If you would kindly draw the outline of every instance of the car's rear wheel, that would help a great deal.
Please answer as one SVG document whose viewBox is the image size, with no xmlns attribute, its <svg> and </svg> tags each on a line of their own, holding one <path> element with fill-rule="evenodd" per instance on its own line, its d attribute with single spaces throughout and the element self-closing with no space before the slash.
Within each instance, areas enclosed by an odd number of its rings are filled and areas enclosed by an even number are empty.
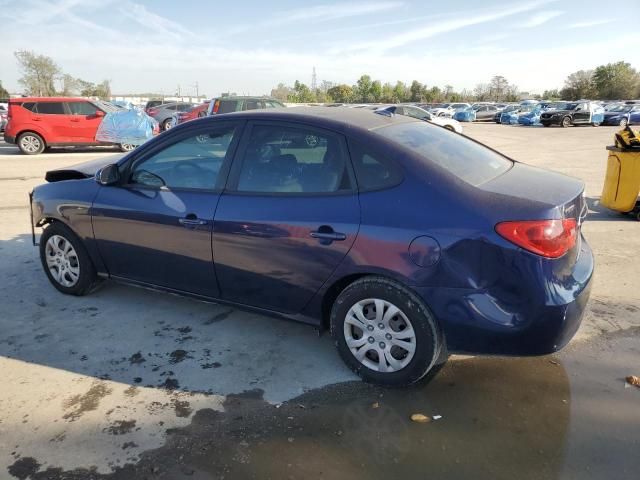
<svg viewBox="0 0 640 480">
<path fill-rule="evenodd" d="M 55 288 L 66 294 L 81 296 L 89 293 L 98 281 L 95 268 L 81 240 L 67 227 L 60 223 L 56 222 L 49 225 L 44 231 L 40 240 L 40 256 L 43 267 L 48 278 Z"/>
<path fill-rule="evenodd" d="M 23 154 L 30 155 L 34 155 L 39 154 L 43 152 L 46 146 L 44 141 L 42 137 L 36 133 L 30 132 L 25 132 L 19 136 L 17 141 L 18 147 Z"/>
<path fill-rule="evenodd" d="M 397 282 L 385 278 L 375 277 L 365 277 L 349 285 L 338 297 L 334 303 L 331 314 L 331 330 L 338 350 L 345 363 L 365 381 L 388 386 L 405 386 L 415 383 L 425 376 L 436 364 L 440 356 L 442 345 L 442 336 L 434 318 L 422 301 L 413 293 Z"/>
<path fill-rule="evenodd" d="M 564 128 L 571 126 L 571 118 L 567 116 L 563 118 L 561 122 L 561 126 Z"/>
<path fill-rule="evenodd" d="M 622 128 L 626 128 L 626 127 L 628 124 L 628 120 L 626 118 L 622 118 L 619 122 L 619 126 Z"/>
</svg>

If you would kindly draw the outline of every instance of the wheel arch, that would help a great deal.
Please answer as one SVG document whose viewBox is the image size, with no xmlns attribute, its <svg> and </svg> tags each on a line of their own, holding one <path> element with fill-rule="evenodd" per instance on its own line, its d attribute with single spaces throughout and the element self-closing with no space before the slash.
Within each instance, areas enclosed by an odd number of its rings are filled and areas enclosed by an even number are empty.
<svg viewBox="0 0 640 480">
<path fill-rule="evenodd" d="M 44 134 L 40 131 L 34 128 L 25 128 L 17 133 L 15 137 L 17 143 L 19 138 L 24 134 L 29 133 L 35 134 L 37 135 L 43 140 L 45 148 L 48 146 L 48 142 Z"/>
</svg>

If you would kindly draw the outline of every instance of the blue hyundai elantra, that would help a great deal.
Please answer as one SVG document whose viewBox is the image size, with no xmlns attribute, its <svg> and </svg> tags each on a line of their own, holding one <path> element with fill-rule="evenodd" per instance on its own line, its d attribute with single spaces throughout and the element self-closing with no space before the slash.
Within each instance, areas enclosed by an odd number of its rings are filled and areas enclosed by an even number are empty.
<svg viewBox="0 0 640 480">
<path fill-rule="evenodd" d="M 594 265 L 591 251 L 580 230 L 587 210 L 582 181 L 517 162 L 471 139 L 426 122 L 386 112 L 344 108 L 302 107 L 218 115 L 178 125 L 116 161 L 104 159 L 46 173 L 47 183 L 36 187 L 31 195 L 32 225 L 44 229 L 40 238 L 40 254 L 45 273 L 58 291 L 76 296 L 90 293 L 99 280 L 108 278 L 289 318 L 330 329 L 343 360 L 365 380 L 386 385 L 409 385 L 444 363 L 450 353 L 541 355 L 563 348 L 577 330 L 588 298 Z"/>
</svg>

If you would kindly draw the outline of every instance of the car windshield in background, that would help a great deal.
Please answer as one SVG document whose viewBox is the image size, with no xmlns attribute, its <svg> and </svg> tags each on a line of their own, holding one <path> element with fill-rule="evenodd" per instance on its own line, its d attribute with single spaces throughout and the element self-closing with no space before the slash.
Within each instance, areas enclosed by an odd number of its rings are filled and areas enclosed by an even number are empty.
<svg viewBox="0 0 640 480">
<path fill-rule="evenodd" d="M 426 160 L 430 161 L 447 170 L 457 177 L 468 183 L 476 186 L 484 183 L 498 176 L 511 168 L 514 162 L 479 144 L 464 137 L 441 128 L 420 122 L 412 122 L 386 126 L 373 131 L 419 154 Z"/>
<path fill-rule="evenodd" d="M 577 103 L 566 103 L 566 104 L 558 106 L 558 109 L 567 110 L 572 110 L 576 109 L 579 104 Z"/>
<path fill-rule="evenodd" d="M 633 108 L 633 106 L 621 105 L 613 107 L 608 111 L 613 112 L 618 112 L 625 113 L 630 112 Z"/>
</svg>

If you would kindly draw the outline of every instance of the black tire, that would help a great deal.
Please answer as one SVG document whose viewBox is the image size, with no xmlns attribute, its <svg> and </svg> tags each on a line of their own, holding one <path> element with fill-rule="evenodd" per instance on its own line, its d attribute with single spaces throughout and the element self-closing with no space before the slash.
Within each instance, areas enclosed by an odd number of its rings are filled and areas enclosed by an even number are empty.
<svg viewBox="0 0 640 480">
<path fill-rule="evenodd" d="M 434 317 L 420 298 L 398 282 L 385 278 L 372 276 L 359 279 L 343 290 L 334 302 L 331 312 L 331 332 L 340 356 L 347 365 L 366 382 L 393 387 L 401 387 L 414 384 L 424 377 L 436 366 L 446 362 L 446 355 L 443 356 L 443 337 Z M 405 367 L 393 372 L 379 372 L 361 363 L 349 349 L 345 336 L 345 320 L 350 309 L 358 302 L 366 299 L 379 299 L 389 302 L 401 310 L 410 322 L 415 334 L 415 353 Z M 363 337 L 370 334 L 362 329 Z"/>
<path fill-rule="evenodd" d="M 19 135 L 17 139 L 17 143 L 18 147 L 23 154 L 30 155 L 36 155 L 42 153 L 46 147 L 45 141 L 41 136 L 36 133 L 32 132 L 24 132 Z"/>
<path fill-rule="evenodd" d="M 592 123 L 592 126 L 595 127 L 599 127 L 600 125 L 600 123 L 599 122 L 596 122 Z"/>
<path fill-rule="evenodd" d="M 41 262 L 44 270 L 49 280 L 55 288 L 61 292 L 69 295 L 82 296 L 90 292 L 98 284 L 98 277 L 94 266 L 82 242 L 74 232 L 67 226 L 59 222 L 53 222 L 44 231 L 41 236 L 39 249 Z M 79 269 L 79 275 L 76 283 L 72 286 L 66 286 L 62 284 L 54 278 L 47 264 L 46 251 L 48 240 L 55 235 L 62 237 L 72 245 L 77 255 L 77 262 Z"/>
<path fill-rule="evenodd" d="M 626 128 L 628 124 L 628 120 L 626 118 L 622 118 L 619 123 L 619 126 L 622 128 Z"/>
<path fill-rule="evenodd" d="M 543 127 L 550 127 L 550 123 L 542 123 Z"/>
<path fill-rule="evenodd" d="M 561 121 L 561 127 L 566 128 L 568 128 L 570 125 L 571 127 L 571 119 L 569 116 L 565 116 Z"/>
<path fill-rule="evenodd" d="M 171 129 L 173 126 L 173 119 L 171 118 L 167 118 L 169 119 L 164 120 L 162 124 L 162 130 L 165 131 Z"/>
</svg>

